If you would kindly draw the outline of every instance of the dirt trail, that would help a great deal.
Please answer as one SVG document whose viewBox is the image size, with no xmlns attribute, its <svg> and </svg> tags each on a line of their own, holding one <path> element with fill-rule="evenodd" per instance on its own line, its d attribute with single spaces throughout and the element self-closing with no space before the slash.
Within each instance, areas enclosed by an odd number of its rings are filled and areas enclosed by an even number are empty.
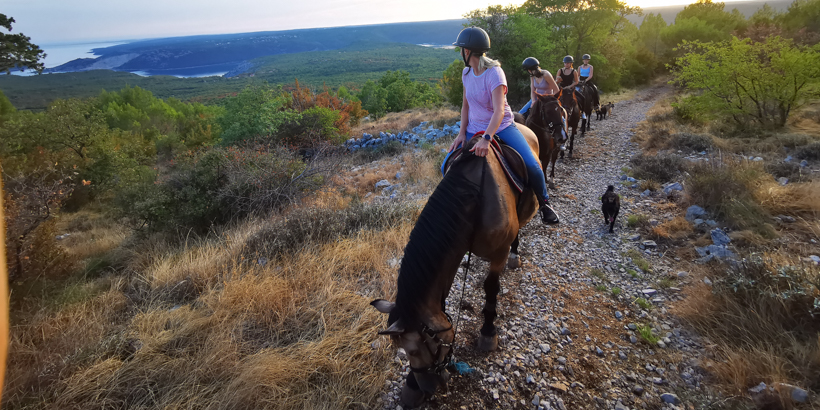
<svg viewBox="0 0 820 410">
<path fill-rule="evenodd" d="M 461 294 L 463 274 L 460 270 L 448 301 L 450 315 L 461 318 L 457 338 L 456 360 L 466 362 L 474 371 L 451 378 L 448 394 L 439 393 L 421 408 L 442 409 L 512 408 L 517 409 L 626 409 L 693 408 L 693 404 L 714 401 L 702 387 L 703 373 L 697 366 L 702 347 L 667 310 L 671 302 L 681 299 L 680 288 L 690 275 L 672 268 L 677 262 L 626 226 L 627 216 L 640 213 L 660 222 L 676 217 L 676 209 L 661 192 L 643 196 L 635 183 L 620 180 L 630 158 L 640 152 L 638 146 L 630 141 L 634 129 L 653 105 L 670 91 L 662 85 L 638 92 L 632 100 L 617 103 L 610 119 L 592 122 L 593 129 L 583 137 L 576 137 L 574 159 L 561 161 L 556 168 L 556 188 L 549 193 L 562 222 L 558 227 L 544 227 L 536 219 L 521 231 L 523 268 L 506 271 L 502 279 L 502 293 L 499 299 L 499 349 L 487 355 L 473 348 L 482 319 L 480 312 L 484 301 L 481 282 L 487 266 L 481 262 L 466 276 L 466 298 L 459 313 L 455 309 Z M 622 197 L 621 213 L 614 234 L 609 234 L 600 214 L 600 197 L 611 183 Z M 398 394 L 409 363 L 400 350 L 395 361 L 400 363 L 380 400 L 384 408 L 398 408 Z M 651 345 L 641 337 L 640 328 L 653 329 L 660 342 Z"/>
</svg>

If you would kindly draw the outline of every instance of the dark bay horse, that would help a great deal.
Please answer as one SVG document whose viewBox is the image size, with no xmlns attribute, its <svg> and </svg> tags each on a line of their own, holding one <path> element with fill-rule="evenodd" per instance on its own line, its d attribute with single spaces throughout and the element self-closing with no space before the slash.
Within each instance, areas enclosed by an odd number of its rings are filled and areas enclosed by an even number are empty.
<svg viewBox="0 0 820 410">
<path fill-rule="evenodd" d="M 568 157 L 573 158 L 574 139 L 579 122 L 581 118 L 581 110 L 577 95 L 574 91 L 562 89 L 556 96 L 567 113 L 567 119 L 568 125 L 572 130 L 569 140 L 568 153 Z M 581 130 L 581 134 L 584 135 L 584 129 L 582 126 Z M 563 158 L 564 152 L 560 152 L 561 158 Z"/>
<path fill-rule="evenodd" d="M 582 113 L 586 114 L 586 119 L 582 119 L 581 125 L 582 135 L 584 134 L 586 130 L 591 130 L 591 114 L 595 108 L 595 91 L 593 87 L 583 82 L 581 86 L 580 93 L 582 97 L 578 101 Z"/>
<path fill-rule="evenodd" d="M 477 348 L 486 351 L 496 350 L 498 343 L 495 321 L 497 314 L 497 298 L 500 288 L 500 275 L 510 259 L 511 251 L 517 253 L 517 233 L 535 214 L 538 206 L 534 192 L 528 188 L 521 194 L 511 188 L 499 163 L 492 152 L 485 157 L 478 157 L 466 152 L 452 166 L 430 197 L 410 235 L 399 272 L 395 304 L 379 298 L 370 303 L 382 313 L 389 313 L 387 330 L 378 333 L 389 335 L 407 352 L 411 370 L 401 393 L 402 406 L 416 407 L 447 383 L 449 375 L 446 369 L 450 361 L 452 345 L 455 338 L 453 326 L 444 310 L 445 302 L 463 257 L 469 249 L 475 256 L 489 260 L 490 268 L 483 285 L 485 291 L 484 322 L 478 339 Z M 534 153 L 538 154 L 538 142 L 533 132 L 523 126 L 518 126 Z M 480 137 L 474 137 L 466 146 L 474 145 Z"/>
<path fill-rule="evenodd" d="M 563 125 L 562 114 L 564 110 L 556 97 L 547 95 L 543 95 L 536 93 L 536 101 L 531 105 L 530 114 L 524 122 L 526 126 L 534 132 L 538 138 L 539 148 L 539 157 L 541 161 L 543 173 L 550 188 L 555 188 L 554 179 L 555 165 L 560 151 L 558 148 L 558 141 L 567 137 L 565 129 Z M 551 166 L 549 175 L 546 173 Z M 518 117 L 516 117 L 516 122 L 520 122 Z"/>
</svg>

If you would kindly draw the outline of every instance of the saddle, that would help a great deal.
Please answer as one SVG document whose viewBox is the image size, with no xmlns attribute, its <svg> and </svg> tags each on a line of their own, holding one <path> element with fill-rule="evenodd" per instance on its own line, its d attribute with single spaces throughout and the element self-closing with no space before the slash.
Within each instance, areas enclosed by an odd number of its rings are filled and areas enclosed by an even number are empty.
<svg viewBox="0 0 820 410">
<path fill-rule="evenodd" d="M 523 159 L 519 153 L 496 136 L 493 136 L 490 145 L 492 153 L 498 160 L 512 188 L 521 194 L 528 185 L 528 176 L 526 166 Z M 448 158 L 444 168 L 444 174 L 448 173 L 450 168 L 466 154 L 472 154 L 468 151 L 479 141 L 483 131 L 475 134 L 471 140 L 466 142 L 461 148 L 455 150 Z"/>
</svg>

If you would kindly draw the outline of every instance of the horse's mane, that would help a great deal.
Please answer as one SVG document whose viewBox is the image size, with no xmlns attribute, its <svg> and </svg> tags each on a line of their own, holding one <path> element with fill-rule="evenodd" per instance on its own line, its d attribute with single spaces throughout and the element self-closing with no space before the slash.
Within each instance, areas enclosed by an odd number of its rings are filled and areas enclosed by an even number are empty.
<svg viewBox="0 0 820 410">
<path fill-rule="evenodd" d="M 404 254 L 398 278 L 396 305 L 389 317 L 389 324 L 401 318 L 408 329 L 420 325 L 418 313 L 422 305 L 440 279 L 442 264 L 450 252 L 465 250 L 470 246 L 469 241 L 480 195 L 479 185 L 463 176 L 465 171 L 471 171 L 474 167 L 463 168 L 467 162 L 471 162 L 477 158 L 472 155 L 467 154 L 459 160 L 462 166 L 452 168 L 436 188 L 421 213 L 411 233 Z"/>
</svg>

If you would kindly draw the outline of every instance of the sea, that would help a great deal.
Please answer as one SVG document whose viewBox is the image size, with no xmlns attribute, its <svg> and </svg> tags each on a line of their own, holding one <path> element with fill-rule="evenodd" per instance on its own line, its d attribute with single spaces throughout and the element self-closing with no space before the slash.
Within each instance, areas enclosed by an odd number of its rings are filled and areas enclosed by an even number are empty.
<svg viewBox="0 0 820 410">
<path fill-rule="evenodd" d="M 121 41 L 101 41 L 85 42 L 63 43 L 46 43 L 37 45 L 46 53 L 44 63 L 46 68 L 53 68 L 73 60 L 81 58 L 95 58 L 100 56 L 93 53 L 92 49 L 99 49 L 132 42 L 137 40 L 123 40 Z M 229 71 L 210 71 L 205 73 L 193 71 L 192 72 L 152 73 L 141 71 L 136 71 L 133 73 L 143 76 L 147 76 L 160 74 L 165 75 L 170 75 L 181 78 L 193 78 L 215 76 L 222 76 Z M 37 74 L 32 71 L 12 71 L 12 75 L 29 76 Z"/>
</svg>

